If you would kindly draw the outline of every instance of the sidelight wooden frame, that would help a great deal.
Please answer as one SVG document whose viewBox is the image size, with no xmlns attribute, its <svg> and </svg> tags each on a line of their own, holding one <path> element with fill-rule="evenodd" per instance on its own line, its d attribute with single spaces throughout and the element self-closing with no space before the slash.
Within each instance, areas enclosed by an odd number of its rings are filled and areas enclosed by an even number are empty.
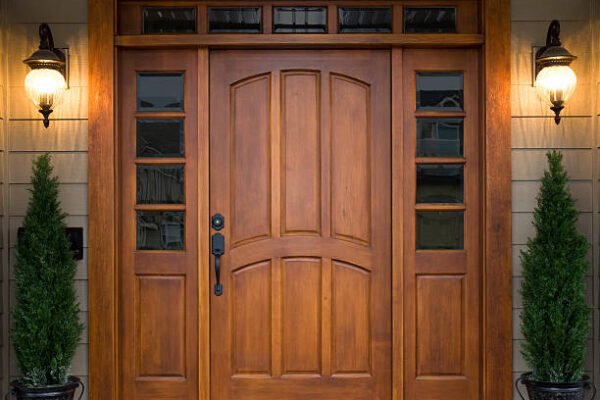
<svg viewBox="0 0 600 400">
<path fill-rule="evenodd" d="M 483 216 L 483 336 L 483 374 L 481 398 L 487 400 L 508 400 L 512 398 L 512 308 L 511 256 L 511 143 L 510 102 L 510 0 L 481 0 L 483 34 L 404 35 L 396 33 L 384 37 L 380 35 L 316 35 L 312 37 L 297 35 L 260 35 L 252 37 L 248 35 L 210 35 L 187 35 L 184 46 L 198 47 L 200 64 L 208 66 L 208 47 L 263 48 L 283 47 L 324 48 L 391 48 L 393 65 L 401 67 L 401 47 L 483 47 L 483 133 Z M 116 63 L 118 47 L 174 46 L 172 38 L 165 36 L 157 42 L 149 42 L 148 37 L 117 36 L 116 23 L 117 3 L 113 0 L 88 0 L 89 10 L 89 199 L 89 358 L 90 400 L 118 400 L 117 301 L 117 244 L 119 240 L 117 227 L 118 167 L 116 132 Z M 392 72 L 393 110 L 396 117 L 392 120 L 393 142 L 393 196 L 401 197 L 400 154 L 401 105 L 398 96 L 401 91 L 401 71 Z M 394 400 L 402 400 L 401 340 L 395 337 L 393 395 Z M 209 400 L 209 364 L 207 355 L 200 357 L 200 400 Z M 207 161 L 208 112 L 205 106 L 199 113 L 200 146 L 204 146 L 199 156 Z M 208 218 L 208 177 L 206 173 L 199 176 L 199 194 L 200 218 Z M 201 324 L 207 324 L 209 298 L 206 290 L 200 292 L 199 319 Z M 400 274 L 394 274 L 394 291 L 393 306 L 397 316 L 402 310 L 401 298 L 397 293 L 402 284 Z M 207 234 L 200 234 L 200 257 L 208 257 Z M 394 250 L 402 247 L 401 229 L 393 228 Z M 208 94 L 208 75 L 199 78 L 199 93 Z M 399 211 L 395 205 L 393 225 L 398 226 Z M 394 268 L 398 269 L 402 255 L 395 253 Z M 208 334 L 199 336 L 203 346 L 208 346 Z M 401 332 L 402 323 L 394 322 L 394 332 Z M 208 288 L 208 282 L 200 281 L 200 287 Z"/>
</svg>

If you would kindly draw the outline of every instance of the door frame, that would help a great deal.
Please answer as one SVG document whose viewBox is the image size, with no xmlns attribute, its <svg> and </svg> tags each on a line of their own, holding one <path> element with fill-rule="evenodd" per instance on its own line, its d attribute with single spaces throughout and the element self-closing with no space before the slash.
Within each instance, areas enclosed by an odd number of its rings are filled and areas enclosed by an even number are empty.
<svg viewBox="0 0 600 400">
<path fill-rule="evenodd" d="M 279 42 L 268 34 L 248 42 L 227 43 L 223 35 L 196 37 L 184 46 L 198 47 L 199 66 L 208 72 L 209 48 L 226 45 L 257 48 L 287 47 L 366 48 L 392 48 L 392 181 L 392 198 L 401 198 L 402 184 L 400 171 L 401 159 L 402 102 L 399 97 L 402 90 L 402 47 L 482 47 L 482 88 L 483 106 L 481 155 L 483 160 L 482 187 L 483 254 L 482 311 L 482 400 L 507 400 L 512 398 L 512 330 L 511 165 L 510 60 L 510 0 L 481 0 L 483 34 L 413 35 L 398 34 L 388 35 L 385 40 L 371 40 L 368 35 L 344 35 L 325 40 L 307 40 L 290 35 Z M 117 36 L 116 0 L 88 0 L 89 30 L 88 201 L 89 207 L 88 298 L 89 308 L 89 400 L 119 400 L 118 392 L 117 254 L 119 239 L 117 206 L 119 166 L 117 149 L 116 64 L 119 47 L 173 46 L 177 45 L 166 35 L 160 44 L 131 36 Z M 394 369 L 393 400 L 402 400 L 402 318 L 393 321 Z M 208 106 L 202 102 L 199 112 L 199 165 L 208 162 Z M 208 319 L 209 284 L 204 274 L 200 274 L 199 320 L 203 327 Z M 209 400 L 209 357 L 200 357 L 199 399 Z M 200 218 L 208 218 L 208 168 L 199 177 L 199 198 Z M 393 205 L 393 249 L 400 249 L 402 243 L 399 206 Z M 402 286 L 401 275 L 396 273 L 393 279 L 393 309 L 395 315 L 401 315 L 402 300 L 398 293 Z M 199 230 L 199 259 L 208 259 L 208 230 Z M 208 73 L 199 76 L 199 96 L 208 96 Z M 209 346 L 208 329 L 200 329 L 200 346 Z M 400 268 L 401 251 L 394 250 L 392 269 Z"/>
</svg>

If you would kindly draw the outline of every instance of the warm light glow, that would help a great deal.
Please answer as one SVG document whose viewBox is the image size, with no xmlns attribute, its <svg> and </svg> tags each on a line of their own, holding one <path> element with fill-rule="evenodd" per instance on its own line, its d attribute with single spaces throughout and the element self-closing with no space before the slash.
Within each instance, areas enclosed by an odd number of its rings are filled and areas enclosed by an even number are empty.
<svg viewBox="0 0 600 400">
<path fill-rule="evenodd" d="M 570 98 L 574 91 L 577 83 L 576 73 L 568 66 L 550 66 L 542 69 L 537 76 L 535 85 L 540 91 L 540 95 L 542 95 L 545 100 L 549 100 L 553 104 L 561 102 L 565 102 Z"/>
<path fill-rule="evenodd" d="M 32 69 L 27 75 L 25 79 L 25 86 L 28 95 L 35 105 L 41 109 L 46 109 L 50 110 L 54 108 L 59 101 L 63 92 L 66 88 L 66 82 L 63 75 L 59 71 L 51 69 Z"/>
</svg>

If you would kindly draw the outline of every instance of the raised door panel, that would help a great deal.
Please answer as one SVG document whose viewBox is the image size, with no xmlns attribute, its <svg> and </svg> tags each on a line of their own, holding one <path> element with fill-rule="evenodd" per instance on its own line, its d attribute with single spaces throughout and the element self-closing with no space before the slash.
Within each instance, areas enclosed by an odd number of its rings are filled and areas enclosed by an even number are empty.
<svg viewBox="0 0 600 400">
<path fill-rule="evenodd" d="M 282 169 L 281 185 L 282 191 L 282 234 L 311 234 L 318 235 L 321 231 L 321 156 L 320 147 L 321 133 L 320 128 L 321 122 L 321 74 L 316 71 L 284 71 L 281 76 L 281 107 L 282 119 L 281 123 Z"/>
<path fill-rule="evenodd" d="M 371 164 L 370 160 L 371 152 L 371 90 L 369 84 L 341 75 L 331 75 L 331 116 L 332 164 L 332 223 L 334 236 L 364 245 L 370 245 L 371 213 Z"/>
<path fill-rule="evenodd" d="M 230 177 L 232 190 L 231 195 L 232 208 L 231 212 L 232 222 L 231 238 L 233 246 L 238 246 L 245 242 L 260 240 L 270 235 L 270 100 L 271 75 L 263 75 L 246 79 L 231 85 L 231 112 L 230 116 L 231 136 L 230 151 L 231 173 Z"/>
<path fill-rule="evenodd" d="M 322 284 L 322 263 L 320 259 L 314 258 L 289 258 L 283 260 L 282 297 L 282 322 L 283 326 L 282 343 L 282 360 L 283 366 L 282 375 L 307 374 L 321 375 L 321 338 L 322 304 L 321 298 Z"/>
<path fill-rule="evenodd" d="M 222 231 L 227 243 L 220 270 L 225 293 L 211 299 L 211 387 L 213 399 L 258 400 L 342 399 L 385 399 L 391 395 L 390 230 L 390 165 L 389 56 L 387 52 L 224 51 L 211 54 L 211 213 L 221 212 L 227 221 Z M 241 96 L 240 87 L 253 86 L 252 95 Z M 240 206 L 251 213 L 244 221 L 238 217 Z M 238 158 L 253 156 L 240 171 Z M 242 188 L 237 182 L 238 173 L 249 178 Z M 231 121 L 257 121 L 251 128 Z M 257 193 L 244 205 L 252 186 Z M 239 227 L 246 219 L 253 228 Z"/>
</svg>

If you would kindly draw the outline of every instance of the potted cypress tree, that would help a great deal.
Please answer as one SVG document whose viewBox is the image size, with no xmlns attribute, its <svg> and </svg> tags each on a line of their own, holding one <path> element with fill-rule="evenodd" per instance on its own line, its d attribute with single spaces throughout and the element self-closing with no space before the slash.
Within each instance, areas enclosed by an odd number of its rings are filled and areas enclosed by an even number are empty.
<svg viewBox="0 0 600 400">
<path fill-rule="evenodd" d="M 58 178 L 52 176 L 51 157 L 46 153 L 34 161 L 31 194 L 23 224 L 24 231 L 17 244 L 15 272 L 16 288 L 16 303 L 13 313 L 13 324 L 11 330 L 11 338 L 22 377 L 18 380 L 11 382 L 11 392 L 18 399 L 39 399 L 72 400 L 77 387 L 81 385 L 81 396 L 84 388 L 80 379 L 69 375 L 70 365 L 84 327 L 79 319 L 80 308 L 76 298 L 74 283 L 76 265 L 64 221 L 66 215 L 62 212 L 58 198 Z"/>
<path fill-rule="evenodd" d="M 521 328 L 525 339 L 521 352 L 531 372 L 521 375 L 516 383 L 520 396 L 519 381 L 526 386 L 530 400 L 583 400 L 586 389 L 592 388 L 590 378 L 583 373 L 586 344 L 590 328 L 589 311 L 586 303 L 584 279 L 589 267 L 586 256 L 589 246 L 585 237 L 578 232 L 576 226 L 578 215 L 574 202 L 567 186 L 568 176 L 562 164 L 562 154 L 557 151 L 547 153 L 548 167 L 543 176 L 534 215 L 535 237 L 529 239 L 526 250 L 520 254 L 523 270 Z"/>
</svg>

